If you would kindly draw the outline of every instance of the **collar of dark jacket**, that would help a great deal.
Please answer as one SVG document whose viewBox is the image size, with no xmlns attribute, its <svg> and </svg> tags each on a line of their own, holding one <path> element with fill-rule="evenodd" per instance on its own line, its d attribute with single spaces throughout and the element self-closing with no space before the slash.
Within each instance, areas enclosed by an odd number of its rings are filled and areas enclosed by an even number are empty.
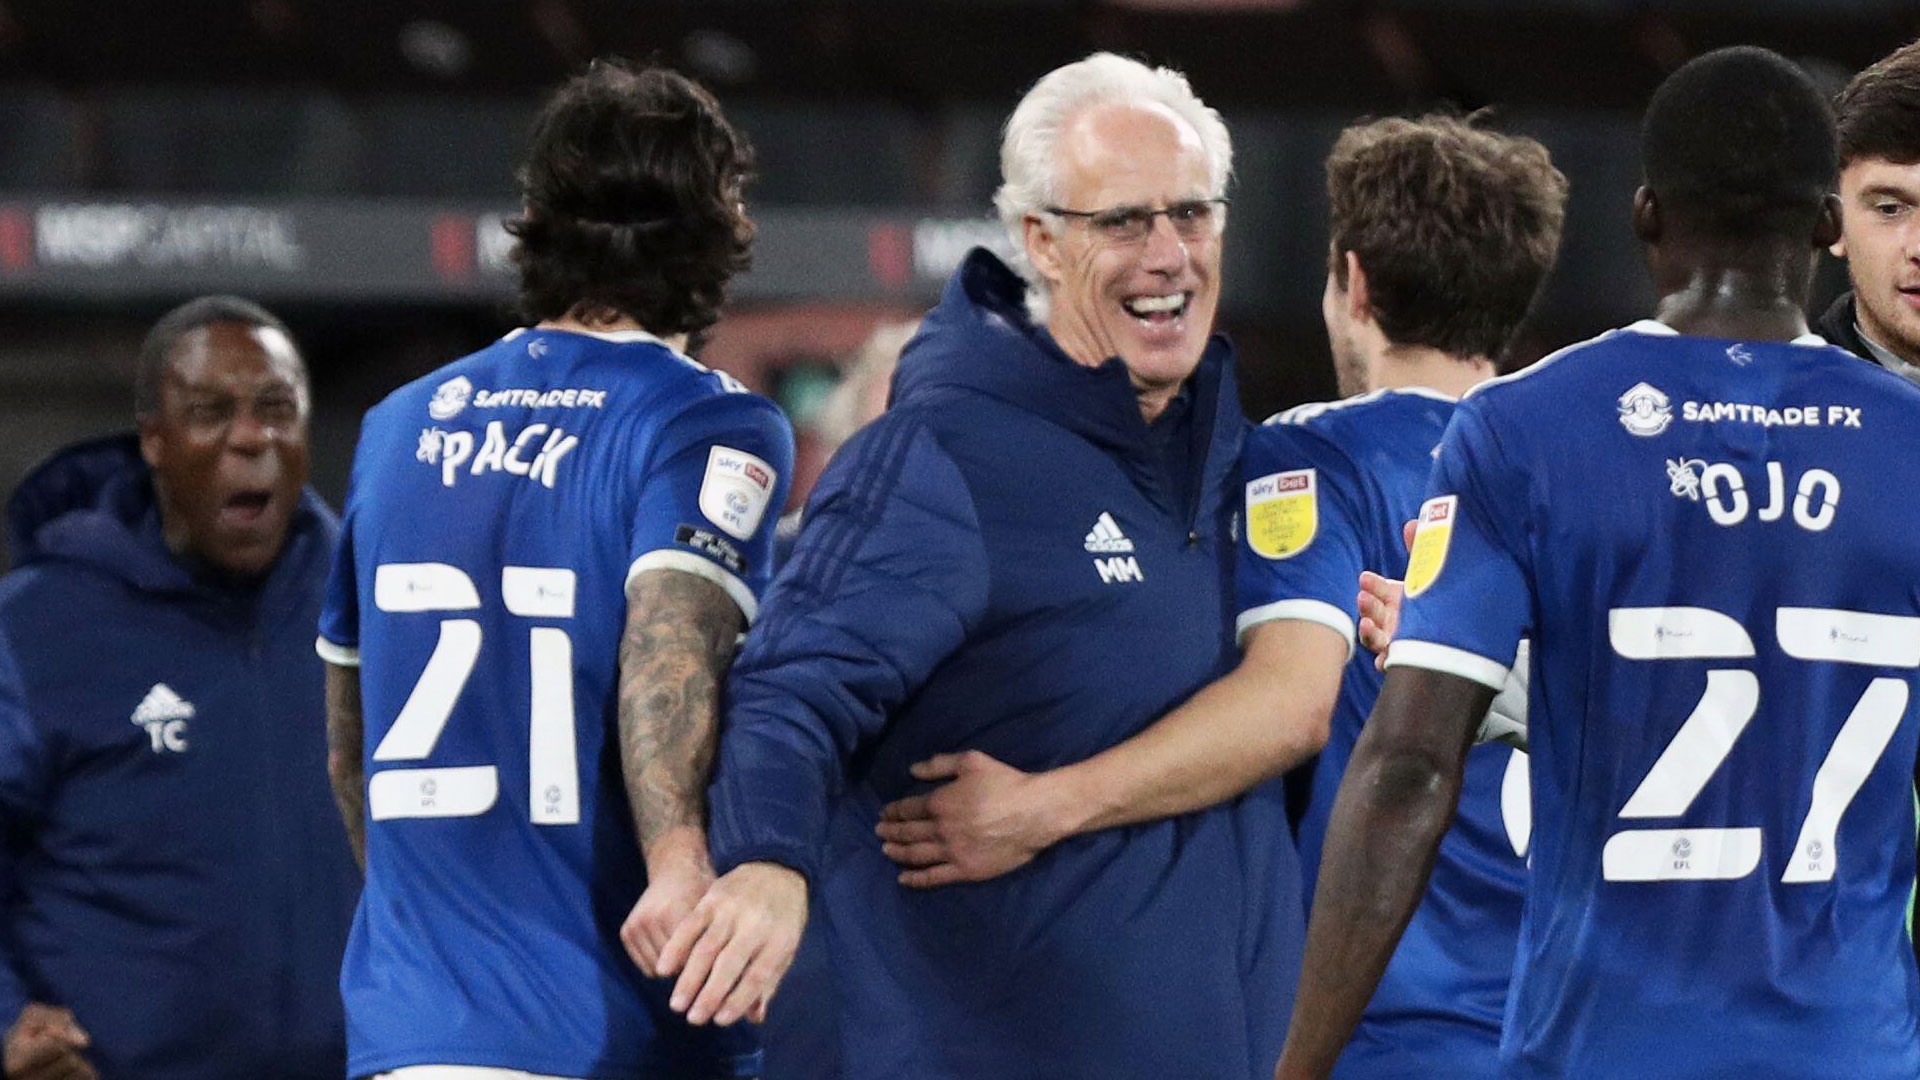
<svg viewBox="0 0 1920 1080">
<path fill-rule="evenodd" d="M 1844 292 L 1829 305 L 1814 327 L 1815 331 L 1829 342 L 1865 359 L 1875 360 L 1859 331 L 1853 292 Z"/>
</svg>

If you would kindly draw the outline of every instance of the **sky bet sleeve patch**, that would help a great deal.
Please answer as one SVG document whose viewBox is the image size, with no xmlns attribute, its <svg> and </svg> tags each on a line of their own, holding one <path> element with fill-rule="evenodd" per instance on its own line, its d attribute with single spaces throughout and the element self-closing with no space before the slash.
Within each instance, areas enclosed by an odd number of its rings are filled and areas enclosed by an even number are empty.
<svg viewBox="0 0 1920 1080">
<path fill-rule="evenodd" d="M 775 487 L 776 473 L 764 460 L 752 454 L 716 444 L 710 450 L 706 471 L 698 496 L 699 509 L 711 522 L 736 539 L 747 540 L 754 534 L 766 511 Z"/>
<path fill-rule="evenodd" d="M 1316 469 L 1309 468 L 1270 474 L 1248 482 L 1245 489 L 1245 510 L 1247 536 L 1250 547 L 1258 554 L 1269 559 L 1286 559 L 1306 549 L 1316 535 L 1318 520 L 1318 486 Z"/>
<path fill-rule="evenodd" d="M 1425 591 L 1436 581 L 1445 563 L 1459 497 L 1448 495 L 1429 499 L 1422 506 L 1410 555 L 1405 584 L 1406 597 L 1412 598 Z"/>
</svg>

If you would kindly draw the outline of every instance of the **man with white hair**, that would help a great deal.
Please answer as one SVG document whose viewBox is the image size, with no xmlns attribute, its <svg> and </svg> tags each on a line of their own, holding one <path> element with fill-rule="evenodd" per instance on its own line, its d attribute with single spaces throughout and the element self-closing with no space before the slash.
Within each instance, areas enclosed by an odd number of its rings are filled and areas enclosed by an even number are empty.
<svg viewBox="0 0 1920 1080">
<path fill-rule="evenodd" d="M 1029 771 L 1080 760 L 1125 740 L 1231 666 L 1232 476 L 1244 433 L 1226 342 L 1213 337 L 1231 147 L 1225 127 L 1175 72 L 1099 54 L 1046 75 L 1025 97 L 1007 125 L 999 209 L 1024 257 L 1019 274 L 983 250 L 971 254 L 902 357 L 890 409 L 845 446 L 817 486 L 795 554 L 735 668 L 710 803 L 717 882 L 664 949 L 662 967 L 682 972 L 673 1000 L 695 1022 L 728 1022 L 761 1008 L 791 956 L 812 890 L 837 973 L 842 1064 L 846 1077 L 1237 1080 L 1265 1075 L 1277 1051 L 1302 937 L 1298 870 L 1278 791 L 1268 786 L 1208 810 L 1068 840 L 998 880 L 931 892 L 903 888 L 875 833 L 881 804 L 927 789 L 908 767 L 934 754 L 975 748 Z"/>
</svg>

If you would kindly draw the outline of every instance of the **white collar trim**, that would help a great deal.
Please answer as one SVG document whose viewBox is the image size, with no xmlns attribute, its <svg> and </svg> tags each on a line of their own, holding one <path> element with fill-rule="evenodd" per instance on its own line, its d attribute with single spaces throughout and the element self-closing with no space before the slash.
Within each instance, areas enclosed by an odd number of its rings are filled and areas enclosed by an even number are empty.
<svg viewBox="0 0 1920 1080">
<path fill-rule="evenodd" d="M 1641 319 L 1624 328 L 1626 331 L 1661 336 L 1679 336 L 1679 332 L 1673 328 L 1653 319 Z M 1810 332 L 1792 339 L 1789 344 L 1804 346 L 1825 346 L 1829 344 L 1824 338 L 1815 333 Z"/>
<path fill-rule="evenodd" d="M 678 353 L 667 342 L 650 332 L 638 329 L 632 330 L 601 331 L 569 329 L 546 327 L 538 328 L 540 332 L 564 333 L 591 337 L 612 343 L 622 344 L 639 343 L 655 343 Z"/>
</svg>

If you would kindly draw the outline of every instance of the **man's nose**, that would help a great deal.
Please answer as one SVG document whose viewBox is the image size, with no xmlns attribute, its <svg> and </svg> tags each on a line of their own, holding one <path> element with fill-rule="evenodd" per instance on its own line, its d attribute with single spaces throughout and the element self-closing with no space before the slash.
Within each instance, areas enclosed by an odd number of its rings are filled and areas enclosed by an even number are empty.
<svg viewBox="0 0 1920 1080">
<path fill-rule="evenodd" d="M 275 436 L 274 426 L 262 421 L 252 410 L 242 408 L 236 412 L 227 434 L 227 444 L 229 448 L 242 453 L 255 454 L 266 451 Z"/>
<path fill-rule="evenodd" d="M 1181 238 L 1167 214 L 1159 214 L 1153 218 L 1147 235 L 1144 240 L 1142 267 L 1150 271 L 1174 273 L 1184 268 L 1189 259 L 1189 253 L 1186 242 Z"/>
</svg>

